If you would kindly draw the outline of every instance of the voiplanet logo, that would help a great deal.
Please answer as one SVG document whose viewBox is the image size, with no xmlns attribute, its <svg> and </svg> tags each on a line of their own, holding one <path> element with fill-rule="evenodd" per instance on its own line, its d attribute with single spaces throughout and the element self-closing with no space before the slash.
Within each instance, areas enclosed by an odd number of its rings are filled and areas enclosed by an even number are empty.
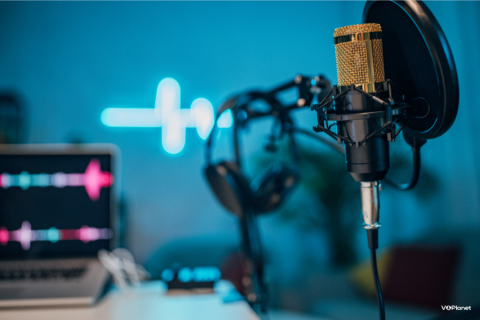
<svg viewBox="0 0 480 320">
<path fill-rule="evenodd" d="M 471 310 L 471 306 L 463 306 L 449 305 L 443 306 L 442 304 L 442 310 L 452 311 L 453 310 Z"/>
</svg>

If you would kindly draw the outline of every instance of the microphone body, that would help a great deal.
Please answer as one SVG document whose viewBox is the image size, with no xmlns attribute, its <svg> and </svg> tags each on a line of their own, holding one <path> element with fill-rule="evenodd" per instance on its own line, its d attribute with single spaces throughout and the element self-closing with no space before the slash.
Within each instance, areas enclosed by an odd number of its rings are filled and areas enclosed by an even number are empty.
<svg viewBox="0 0 480 320">
<path fill-rule="evenodd" d="M 376 181 L 384 179 L 386 176 L 390 167 L 389 143 L 385 135 L 376 135 L 361 143 L 368 135 L 382 127 L 386 123 L 382 117 L 376 119 L 352 120 L 343 122 L 337 125 L 340 134 L 348 137 L 356 143 L 344 142 L 347 170 L 355 180 L 359 182 Z M 346 114 L 356 112 L 364 112 L 377 111 L 381 109 L 379 105 L 368 99 L 358 91 L 349 91 L 340 101 L 338 113 Z"/>
<path fill-rule="evenodd" d="M 388 92 L 383 84 L 385 80 L 383 60 L 382 39 L 381 27 L 377 24 L 361 24 L 336 29 L 334 33 L 334 40 L 336 55 L 339 94 L 346 90 L 353 85 L 368 93 L 381 99 L 386 99 Z M 358 117 L 358 120 L 353 120 L 337 122 L 337 133 L 348 138 L 354 143 L 344 142 L 347 170 L 356 181 L 361 182 L 377 181 L 385 178 L 390 167 L 389 144 L 385 134 L 375 135 L 364 141 L 367 136 L 378 130 L 386 123 L 384 117 L 378 118 Z M 382 105 L 375 102 L 357 90 L 350 90 L 336 102 L 335 111 L 339 114 L 345 114 L 369 112 L 382 110 Z"/>
</svg>

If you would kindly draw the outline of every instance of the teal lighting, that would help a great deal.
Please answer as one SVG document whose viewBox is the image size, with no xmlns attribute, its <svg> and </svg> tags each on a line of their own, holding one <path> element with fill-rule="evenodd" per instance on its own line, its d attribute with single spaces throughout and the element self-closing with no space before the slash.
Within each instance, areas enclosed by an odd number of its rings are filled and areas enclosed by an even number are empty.
<svg viewBox="0 0 480 320">
<path fill-rule="evenodd" d="M 54 243 L 56 243 L 60 238 L 60 233 L 58 229 L 54 227 L 50 227 L 52 228 L 48 229 L 47 234 L 48 240 Z"/>
<path fill-rule="evenodd" d="M 213 282 L 219 280 L 221 276 L 221 273 L 219 269 L 215 267 L 196 267 L 193 271 L 193 280 L 196 282 Z"/>
<path fill-rule="evenodd" d="M 231 110 L 230 109 L 225 111 L 224 111 L 219 118 L 217 122 L 218 127 L 221 128 L 229 128 L 232 126 L 233 122 L 233 118 Z"/>
<path fill-rule="evenodd" d="M 193 273 L 191 269 L 186 267 L 181 269 L 180 269 L 178 273 L 178 277 L 179 281 L 184 282 L 189 282 L 191 281 L 193 277 Z"/>
<path fill-rule="evenodd" d="M 105 108 L 101 114 L 101 120 L 103 124 L 109 127 L 161 127 L 161 146 L 168 154 L 178 154 L 183 150 L 185 143 L 186 128 L 196 128 L 198 136 L 205 141 L 213 128 L 215 116 L 213 107 L 209 100 L 202 98 L 195 99 L 191 104 L 190 109 L 180 109 L 180 87 L 177 81 L 172 78 L 164 78 L 158 85 L 154 108 L 111 107 Z M 228 109 L 219 117 L 218 124 L 218 128 L 228 128 L 232 126 L 233 122 L 232 112 Z"/>
<path fill-rule="evenodd" d="M 111 127 L 161 127 L 161 119 L 155 117 L 155 109 L 151 108 L 105 108 L 101 115 L 101 120 L 104 125 Z"/>
<path fill-rule="evenodd" d="M 191 107 L 191 118 L 196 119 L 194 124 L 197 130 L 199 137 L 204 140 L 207 139 L 208 136 L 213 127 L 214 123 L 214 110 L 212 104 L 206 99 L 202 98 L 198 98 L 192 102 Z"/>
<path fill-rule="evenodd" d="M 166 269 L 162 272 L 161 277 L 164 281 L 169 282 L 173 280 L 174 278 L 174 272 L 170 269 Z"/>
</svg>

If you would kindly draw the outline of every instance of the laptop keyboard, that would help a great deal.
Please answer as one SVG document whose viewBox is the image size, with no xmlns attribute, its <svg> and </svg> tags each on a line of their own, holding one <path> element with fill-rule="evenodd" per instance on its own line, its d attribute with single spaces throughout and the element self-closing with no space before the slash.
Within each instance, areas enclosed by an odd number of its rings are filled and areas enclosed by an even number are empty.
<svg viewBox="0 0 480 320">
<path fill-rule="evenodd" d="M 86 272 L 87 268 L 87 264 L 85 260 L 77 260 L 63 261 L 53 260 L 40 261 L 4 262 L 0 263 L 0 281 L 40 280 L 68 280 L 81 278 Z"/>
</svg>

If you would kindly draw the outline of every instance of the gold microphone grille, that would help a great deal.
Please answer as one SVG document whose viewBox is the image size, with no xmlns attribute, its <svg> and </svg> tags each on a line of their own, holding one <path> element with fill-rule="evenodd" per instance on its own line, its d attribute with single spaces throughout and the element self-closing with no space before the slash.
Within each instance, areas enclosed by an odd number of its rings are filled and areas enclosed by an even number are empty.
<svg viewBox="0 0 480 320">
<path fill-rule="evenodd" d="M 375 91 L 375 83 L 377 83 L 385 81 L 383 54 L 383 46 L 381 36 L 381 27 L 379 24 L 370 23 L 348 26 L 336 29 L 334 30 L 334 39 L 336 55 L 338 83 L 339 86 L 349 86 L 353 84 L 357 86 L 362 86 L 365 91 L 371 92 Z"/>
<path fill-rule="evenodd" d="M 363 24 L 359 24 L 348 26 L 343 27 L 335 29 L 334 33 L 334 37 L 346 35 L 350 35 L 359 33 L 380 32 L 382 31 L 380 24 L 372 23 L 367 23 Z"/>
</svg>

